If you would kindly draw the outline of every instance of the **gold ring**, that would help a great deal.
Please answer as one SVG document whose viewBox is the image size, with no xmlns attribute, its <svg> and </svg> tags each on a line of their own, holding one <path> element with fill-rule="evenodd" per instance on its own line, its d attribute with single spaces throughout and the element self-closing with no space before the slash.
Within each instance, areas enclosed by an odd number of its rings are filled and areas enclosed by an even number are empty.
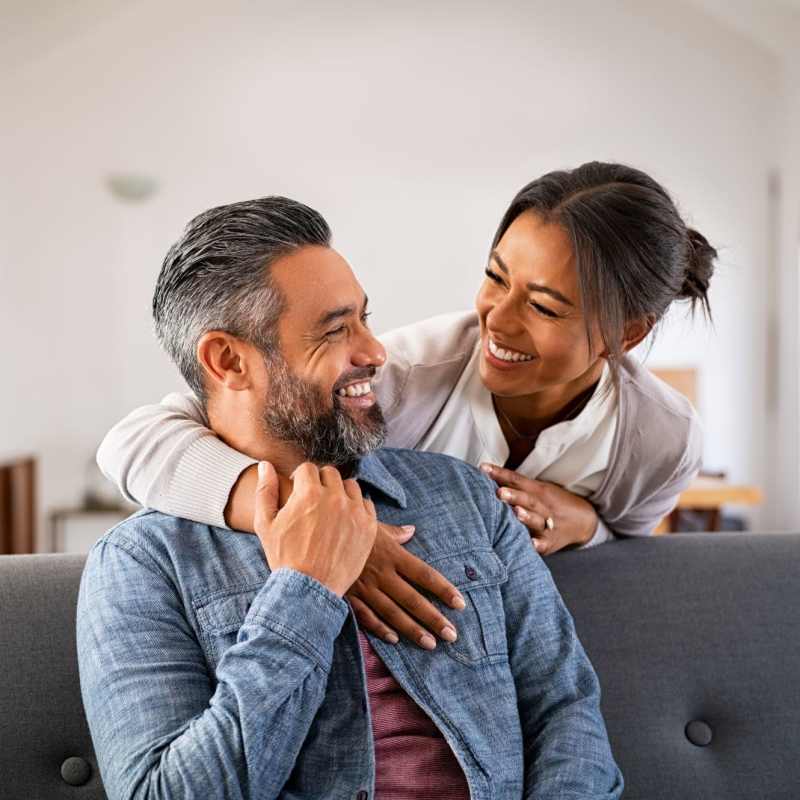
<svg viewBox="0 0 800 800">
<path fill-rule="evenodd" d="M 549 515 L 545 520 L 545 526 L 548 530 L 552 531 L 555 527 L 555 523 L 553 518 Z"/>
</svg>

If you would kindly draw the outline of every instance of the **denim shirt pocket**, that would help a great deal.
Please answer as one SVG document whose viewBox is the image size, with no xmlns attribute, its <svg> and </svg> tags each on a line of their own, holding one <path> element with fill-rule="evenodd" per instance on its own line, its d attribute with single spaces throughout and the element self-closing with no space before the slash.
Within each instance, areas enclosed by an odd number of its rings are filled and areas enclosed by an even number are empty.
<svg viewBox="0 0 800 800">
<path fill-rule="evenodd" d="M 236 643 L 239 630 L 243 624 L 251 603 L 264 583 L 241 586 L 217 591 L 197 598 L 192 602 L 197 621 L 202 646 L 211 666 L 215 668 L 225 651 Z"/>
<path fill-rule="evenodd" d="M 455 643 L 440 643 L 448 655 L 461 663 L 473 666 L 507 660 L 508 655 L 504 609 L 500 586 L 508 580 L 508 570 L 492 549 L 468 549 L 458 553 L 428 558 L 428 563 L 456 587 L 465 599 L 466 607 L 461 611 L 455 611 L 434 600 L 440 611 L 452 621 L 459 633 Z"/>
</svg>

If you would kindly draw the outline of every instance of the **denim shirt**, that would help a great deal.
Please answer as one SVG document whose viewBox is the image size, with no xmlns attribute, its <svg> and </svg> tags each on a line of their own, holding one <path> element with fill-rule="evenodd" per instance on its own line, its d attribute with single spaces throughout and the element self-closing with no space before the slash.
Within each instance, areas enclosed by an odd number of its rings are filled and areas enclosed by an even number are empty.
<svg viewBox="0 0 800 800">
<path fill-rule="evenodd" d="M 105 788 L 111 799 L 247 798 L 372 799 L 374 794 L 374 750 L 366 684 L 355 619 L 348 603 L 308 576 L 286 568 L 270 572 L 258 538 L 144 510 L 118 525 L 94 546 L 81 582 L 77 623 L 79 664 L 83 699 Z M 432 653 L 405 642 L 393 646 L 370 636 L 371 645 L 406 692 L 433 720 L 456 755 L 475 800 L 526 798 L 570 800 L 620 797 L 623 780 L 613 760 L 600 710 L 598 682 L 548 570 L 531 545 L 527 531 L 494 495 L 492 481 L 462 462 L 439 454 L 383 449 L 363 459 L 356 476 L 384 523 L 416 525 L 417 534 L 406 546 L 456 585 L 468 604 L 460 613 L 436 603 L 459 630 L 455 644 L 440 642 Z"/>
</svg>

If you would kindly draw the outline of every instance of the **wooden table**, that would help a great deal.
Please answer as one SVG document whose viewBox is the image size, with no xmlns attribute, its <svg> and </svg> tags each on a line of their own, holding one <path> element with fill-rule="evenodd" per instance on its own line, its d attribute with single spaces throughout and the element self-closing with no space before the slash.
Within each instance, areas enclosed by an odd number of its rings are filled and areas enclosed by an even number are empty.
<svg viewBox="0 0 800 800">
<path fill-rule="evenodd" d="M 708 527 L 710 531 L 718 530 L 721 507 L 727 505 L 737 505 L 754 506 L 763 503 L 763 494 L 757 486 L 733 484 L 724 478 L 703 476 L 698 476 L 680 496 L 676 508 L 656 529 L 656 534 L 673 532 L 679 530 L 681 510 L 699 510 L 708 511 L 710 517 Z"/>
</svg>

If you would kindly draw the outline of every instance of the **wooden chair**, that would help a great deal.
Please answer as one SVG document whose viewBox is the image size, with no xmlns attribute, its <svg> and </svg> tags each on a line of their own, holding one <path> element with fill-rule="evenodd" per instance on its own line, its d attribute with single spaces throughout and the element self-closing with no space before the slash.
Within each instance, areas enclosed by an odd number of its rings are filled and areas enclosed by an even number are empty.
<svg viewBox="0 0 800 800">
<path fill-rule="evenodd" d="M 34 457 L 27 457 L 0 464 L 0 554 L 24 554 L 33 553 L 35 548 L 36 463 Z"/>
</svg>

